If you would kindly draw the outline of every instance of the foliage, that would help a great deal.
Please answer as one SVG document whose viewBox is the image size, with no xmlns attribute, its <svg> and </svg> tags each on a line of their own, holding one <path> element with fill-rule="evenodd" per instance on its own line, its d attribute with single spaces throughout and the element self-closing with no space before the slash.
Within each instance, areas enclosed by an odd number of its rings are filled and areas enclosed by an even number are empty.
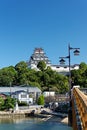
<svg viewBox="0 0 87 130">
<path fill-rule="evenodd" d="M 0 99 L 0 110 L 4 109 L 3 108 L 4 102 L 4 100 L 1 96 Z"/>
<path fill-rule="evenodd" d="M 19 63 L 15 65 L 15 69 L 17 72 L 17 79 L 16 80 L 18 85 L 28 84 L 27 83 L 27 78 L 28 72 L 28 68 L 27 64 L 23 61 L 19 62 Z"/>
<path fill-rule="evenodd" d="M 87 63 L 86 65 L 83 61 L 79 66 L 79 69 L 77 70 L 72 70 L 71 72 L 71 76 L 74 83 L 74 85 L 80 85 L 80 87 L 85 88 L 87 88 Z"/>
<path fill-rule="evenodd" d="M 17 73 L 14 67 L 12 66 L 8 66 L 10 67 L 6 67 L 0 70 L 0 86 L 10 86 L 10 82 L 12 84 L 15 84 L 15 80 L 16 80 Z"/>
<path fill-rule="evenodd" d="M 9 95 L 5 100 L 4 104 L 5 108 L 5 109 L 9 110 L 10 108 L 14 108 L 16 100 L 15 99 L 10 97 Z"/>
<path fill-rule="evenodd" d="M 46 63 L 44 61 L 40 61 L 37 66 L 39 69 L 39 70 L 44 71 L 46 67 Z"/>
<path fill-rule="evenodd" d="M 44 105 L 45 100 L 44 102 L 44 96 L 42 94 L 38 99 L 37 104 L 40 105 Z"/>
<path fill-rule="evenodd" d="M 37 71 L 33 69 L 28 68 L 27 63 L 23 61 L 20 62 L 15 65 L 15 67 L 11 66 L 2 68 L 1 70 L 0 68 L 0 86 L 8 86 L 13 85 L 11 86 L 20 85 L 24 85 L 35 86 L 39 88 L 43 91 L 54 91 L 58 93 L 65 93 L 69 90 L 68 79 L 69 77 L 63 75 L 58 73 L 57 72 L 52 70 L 50 67 L 46 67 L 46 66 L 45 62 L 42 61 L 38 63 L 37 67 L 39 68 L 39 71 Z M 72 81 L 73 81 L 75 85 L 80 85 L 82 87 L 86 88 L 87 86 L 87 64 L 83 62 L 79 65 L 79 69 L 77 70 L 73 70 L 71 71 L 71 75 Z"/>
<path fill-rule="evenodd" d="M 5 99 L 4 100 L 1 96 L 0 99 L 0 110 L 9 110 L 10 108 L 14 108 L 15 104 L 15 99 L 14 99 L 9 96 Z"/>
</svg>

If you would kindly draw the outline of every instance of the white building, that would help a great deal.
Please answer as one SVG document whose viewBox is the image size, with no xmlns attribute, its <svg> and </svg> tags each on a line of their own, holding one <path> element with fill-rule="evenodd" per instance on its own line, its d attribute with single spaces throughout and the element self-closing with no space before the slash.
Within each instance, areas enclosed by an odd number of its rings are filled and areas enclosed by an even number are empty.
<svg viewBox="0 0 87 130">
<path fill-rule="evenodd" d="M 64 66 L 60 65 L 51 65 L 51 69 L 59 73 L 61 73 L 67 75 L 69 72 L 69 66 L 67 65 L 62 65 Z M 73 65 L 71 65 L 70 70 L 75 70 L 79 69 L 79 65 L 77 64 Z"/>
<path fill-rule="evenodd" d="M 48 67 L 49 66 L 51 65 L 50 61 L 44 52 L 45 51 L 41 48 L 35 48 L 35 49 L 32 55 L 27 63 L 29 67 L 29 68 L 33 69 L 38 70 L 37 65 L 39 61 L 44 61 Z"/>
<path fill-rule="evenodd" d="M 53 91 L 44 91 L 43 94 L 44 97 L 53 96 L 55 96 L 55 92 Z"/>
<path fill-rule="evenodd" d="M 33 104 L 33 98 L 29 97 L 29 93 L 28 93 L 24 91 L 17 91 L 13 93 L 12 92 L 11 97 L 16 99 L 21 103 L 22 102 L 26 102 L 28 104 Z"/>
<path fill-rule="evenodd" d="M 42 92 L 41 91 L 38 87 L 33 87 L 27 86 L 23 87 L 19 86 L 14 86 L 16 87 L 0 87 L 0 93 L 3 94 L 1 93 L 5 94 L 10 95 L 15 98 L 19 100 L 20 102 L 25 101 L 27 103 L 32 102 L 30 103 L 35 102 L 36 102 L 37 98 L 41 95 Z"/>
<path fill-rule="evenodd" d="M 65 76 L 68 72 L 69 73 L 69 66 L 67 65 L 62 65 L 64 66 L 58 65 L 52 65 L 50 61 L 44 52 L 45 51 L 41 48 L 35 48 L 34 52 L 27 63 L 29 68 L 34 69 L 38 71 L 37 65 L 39 61 L 43 61 L 47 64 L 46 65 L 51 67 L 51 69 L 59 73 L 65 74 Z M 71 70 L 75 69 L 79 69 L 79 65 L 77 64 L 73 65 L 70 67 Z"/>
</svg>

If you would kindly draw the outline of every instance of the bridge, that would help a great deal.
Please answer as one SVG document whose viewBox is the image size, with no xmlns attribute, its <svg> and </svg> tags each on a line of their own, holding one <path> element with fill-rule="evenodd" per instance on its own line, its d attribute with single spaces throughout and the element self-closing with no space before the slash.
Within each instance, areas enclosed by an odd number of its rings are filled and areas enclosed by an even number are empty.
<svg viewBox="0 0 87 130">
<path fill-rule="evenodd" d="M 69 121 L 70 121 L 73 128 L 73 130 L 87 130 L 87 95 L 84 93 L 87 92 L 86 89 L 80 90 L 80 89 L 75 87 L 75 89 L 74 87 L 71 93 L 71 106 L 70 104 L 71 108 L 71 113 L 69 113 Z"/>
</svg>

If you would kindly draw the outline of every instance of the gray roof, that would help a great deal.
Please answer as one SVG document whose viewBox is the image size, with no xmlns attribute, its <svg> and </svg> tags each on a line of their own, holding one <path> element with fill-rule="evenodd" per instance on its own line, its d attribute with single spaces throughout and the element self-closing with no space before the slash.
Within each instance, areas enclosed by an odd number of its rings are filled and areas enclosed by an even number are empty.
<svg viewBox="0 0 87 130">
<path fill-rule="evenodd" d="M 41 90 L 37 87 L 33 87 L 27 86 L 23 87 L 19 86 L 14 86 L 16 87 L 0 87 L 0 93 L 5 93 L 6 92 L 11 93 L 9 92 L 21 91 L 19 90 L 23 91 L 34 92 L 41 92 Z"/>
</svg>

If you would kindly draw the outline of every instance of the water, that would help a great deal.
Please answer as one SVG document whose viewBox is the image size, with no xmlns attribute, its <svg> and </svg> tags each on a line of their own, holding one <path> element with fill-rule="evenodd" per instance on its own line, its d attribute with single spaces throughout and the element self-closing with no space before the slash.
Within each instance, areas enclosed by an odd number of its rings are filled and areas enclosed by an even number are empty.
<svg viewBox="0 0 87 130">
<path fill-rule="evenodd" d="M 17 119 L 11 120 L 13 119 L 9 120 L 5 119 L 7 120 L 0 120 L 0 130 L 72 130 L 72 128 L 68 127 L 69 126 L 56 122 L 54 122 L 50 121 L 52 122 L 48 121 L 42 121 L 38 119 L 33 118 L 33 119 L 28 118 L 26 119 Z"/>
</svg>

